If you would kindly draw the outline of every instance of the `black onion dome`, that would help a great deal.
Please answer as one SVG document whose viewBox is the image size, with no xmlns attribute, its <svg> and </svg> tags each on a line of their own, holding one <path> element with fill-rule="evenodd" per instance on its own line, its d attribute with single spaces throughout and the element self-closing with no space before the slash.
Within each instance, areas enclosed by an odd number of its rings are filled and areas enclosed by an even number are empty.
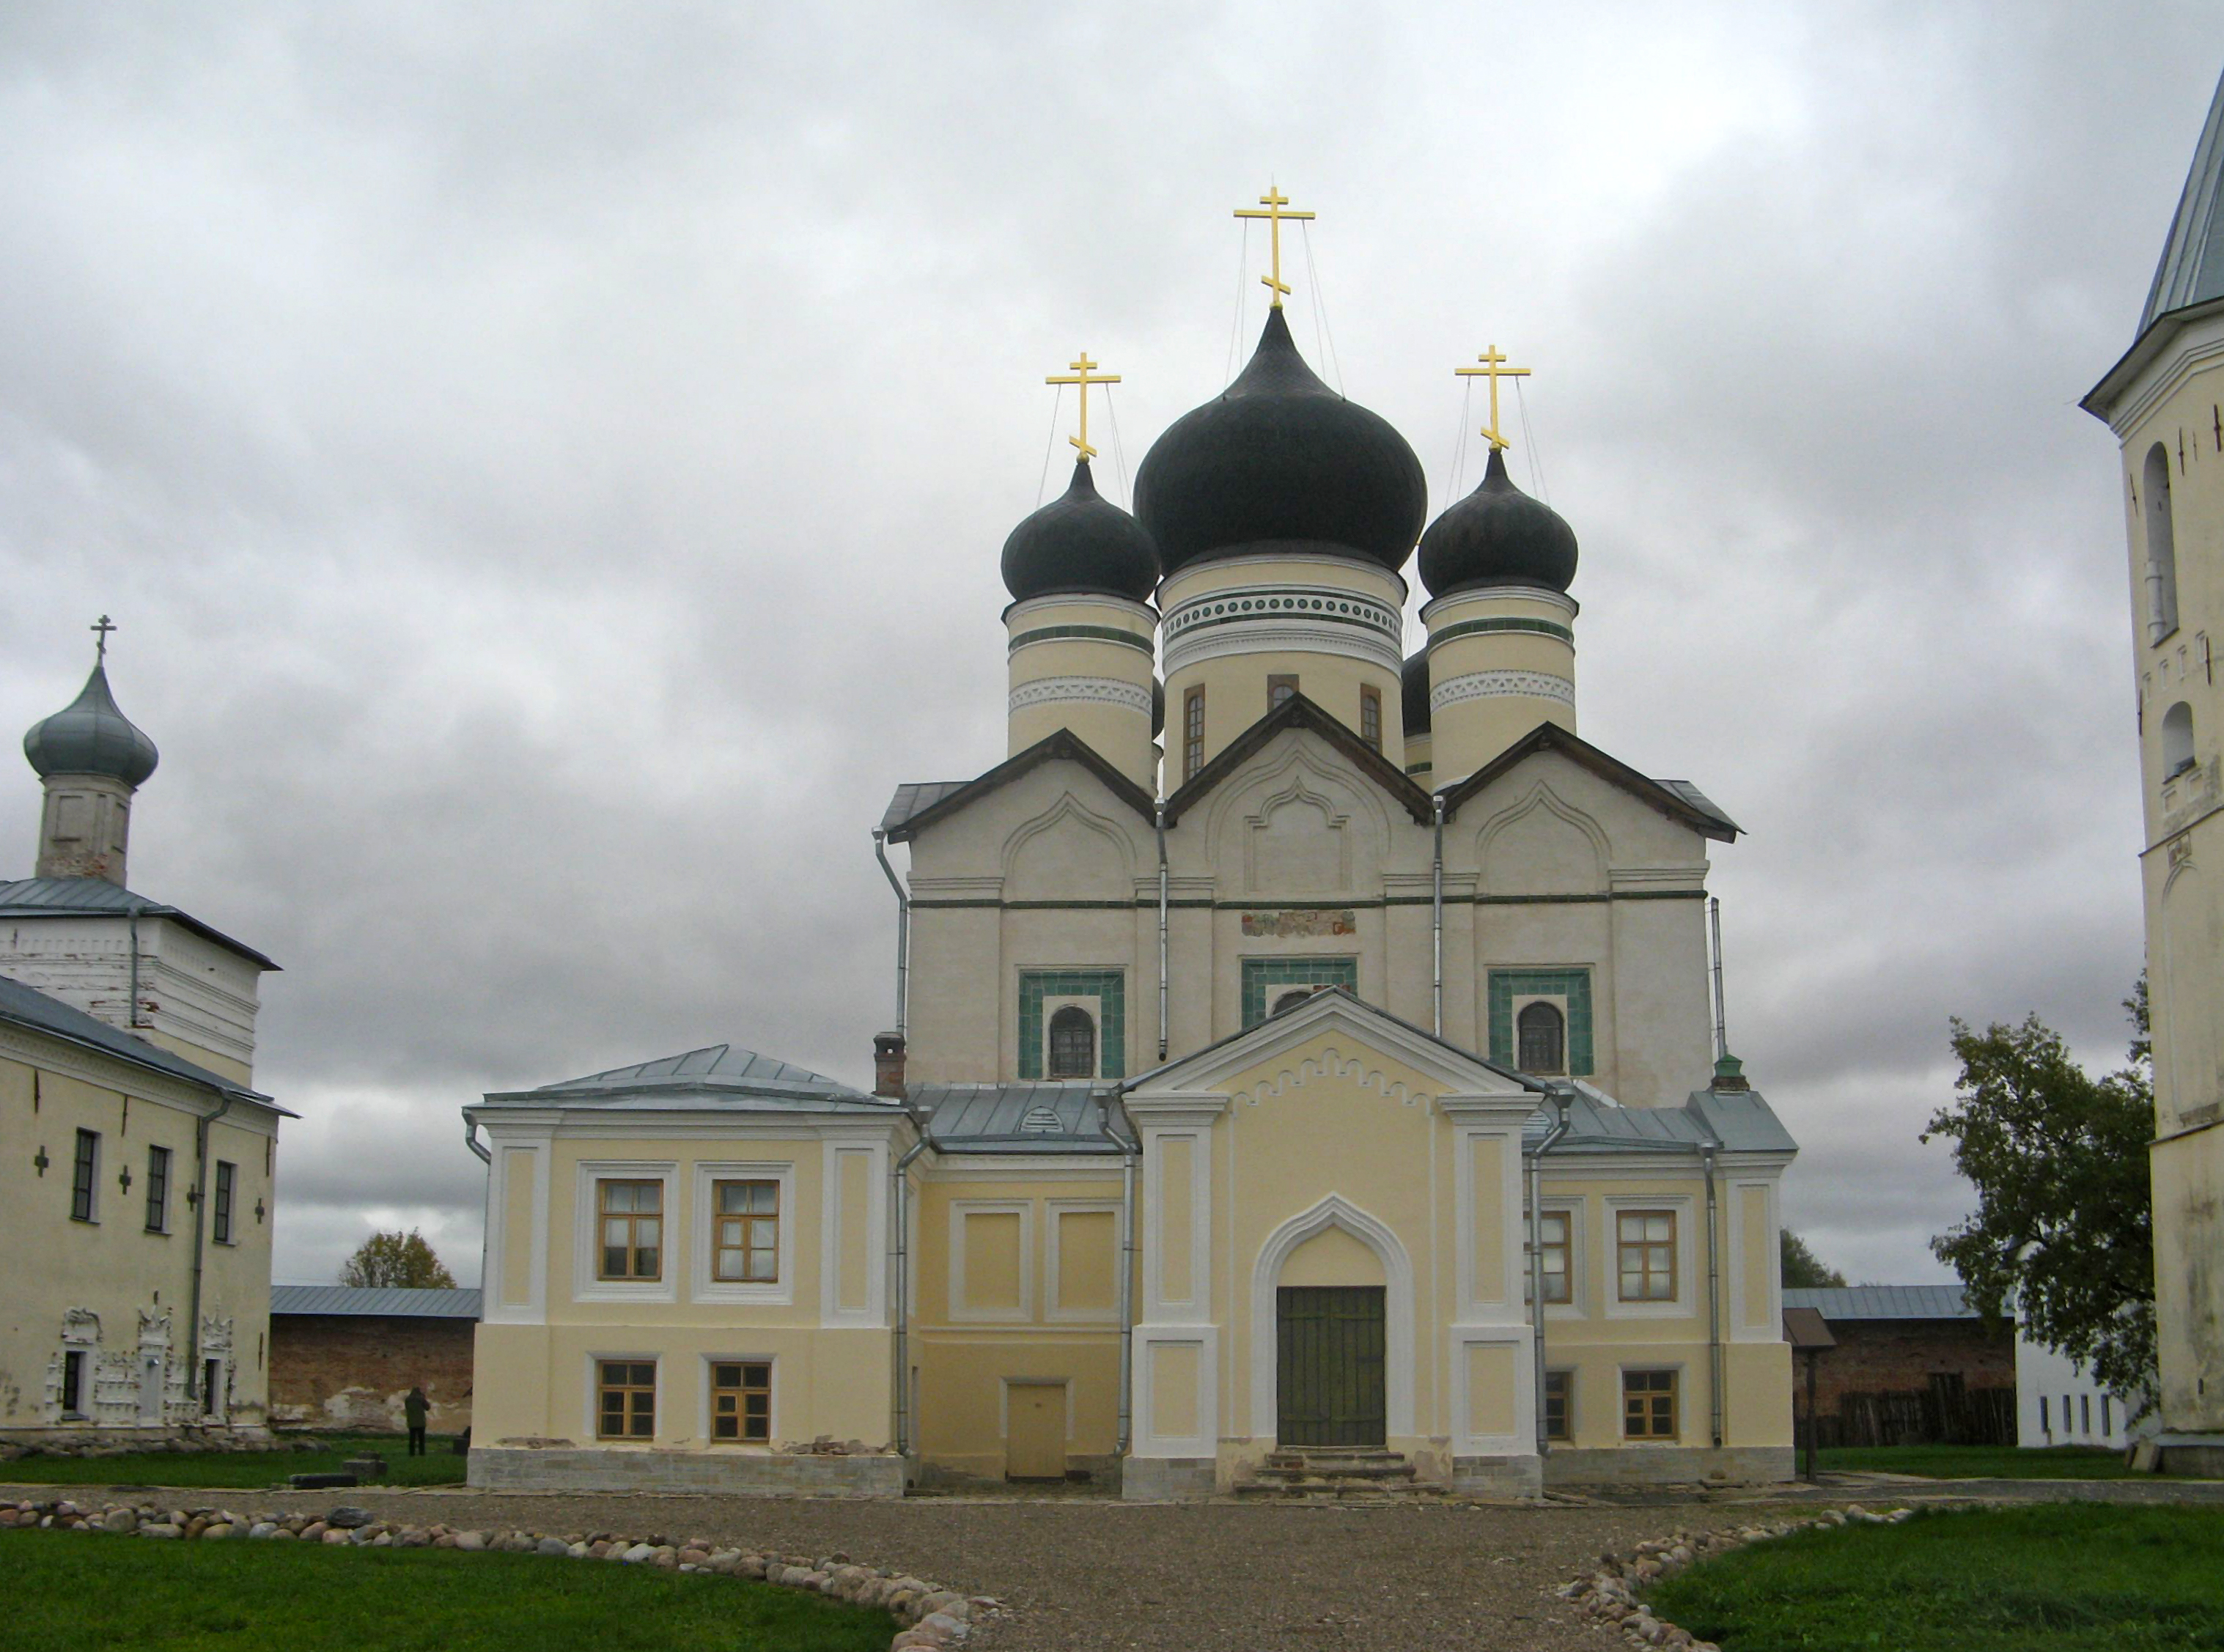
<svg viewBox="0 0 2224 1652">
<path fill-rule="evenodd" d="M 1014 601 L 1061 592 L 1109 594 L 1140 602 L 1151 596 L 1159 577 L 1158 556 L 1150 536 L 1134 517 L 1103 499 L 1095 489 L 1087 459 L 1077 461 L 1068 491 L 1025 519 L 1008 537 L 1001 553 L 1001 576 Z"/>
<path fill-rule="evenodd" d="M 1277 544 L 1368 559 L 1394 571 L 1406 564 L 1425 516 L 1426 490 L 1422 467 L 1407 443 L 1386 419 L 1331 390 L 1305 363 L 1291 338 L 1283 311 L 1272 309 L 1253 358 L 1222 395 L 1178 419 L 1153 444 L 1135 476 L 1135 514 L 1153 535 L 1166 574 L 1188 564 Z"/>
<path fill-rule="evenodd" d="M 1431 733 L 1431 677 L 1425 648 L 1405 661 L 1401 674 L 1401 707 L 1404 735 L 1407 737 Z"/>
<path fill-rule="evenodd" d="M 1163 680 L 1154 678 L 1152 685 L 1152 736 L 1154 741 L 1163 734 L 1165 722 L 1166 701 Z"/>
<path fill-rule="evenodd" d="M 1565 592 L 1576 574 L 1578 543 L 1571 527 L 1555 510 L 1517 489 L 1507 473 L 1501 449 L 1492 449 L 1482 483 L 1471 494 L 1447 508 L 1420 538 L 1418 570 L 1428 590 L 1434 597 L 1482 584 L 1526 584 Z"/>
<path fill-rule="evenodd" d="M 22 739 L 26 758 L 42 779 L 54 774 L 89 774 L 111 778 L 136 789 L 154 772 L 159 760 L 155 742 L 125 717 L 115 702 L 102 665 L 97 664 L 77 699 L 64 709 L 32 726 Z"/>
</svg>

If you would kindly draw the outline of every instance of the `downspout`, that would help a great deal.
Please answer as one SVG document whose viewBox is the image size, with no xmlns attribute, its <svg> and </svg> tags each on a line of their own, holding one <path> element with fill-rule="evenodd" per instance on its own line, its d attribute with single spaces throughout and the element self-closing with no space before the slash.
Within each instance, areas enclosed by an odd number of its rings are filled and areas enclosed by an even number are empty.
<svg viewBox="0 0 2224 1652">
<path fill-rule="evenodd" d="M 1166 842 L 1165 802 L 1160 799 L 1154 807 L 1154 823 L 1158 854 L 1158 1059 L 1165 1062 L 1169 1049 L 1168 944 L 1169 872 Z"/>
<path fill-rule="evenodd" d="M 893 1343 L 895 1391 L 895 1449 L 900 1457 L 907 1455 L 910 1449 L 910 1388 L 907 1359 L 908 1294 L 908 1168 L 932 1144 L 926 1119 L 913 1113 L 913 1120 L 919 1138 L 899 1157 L 893 1168 L 892 1207 L 894 1232 L 893 1247 L 894 1262 Z"/>
<path fill-rule="evenodd" d="M 1131 1136 L 1123 1136 L 1113 1126 L 1112 1115 L 1117 1097 L 1107 1097 L 1103 1103 L 1104 1132 L 1120 1148 L 1123 1157 L 1123 1186 L 1121 1212 L 1121 1271 L 1116 1291 L 1120 1328 L 1120 1359 L 1117 1420 L 1115 1432 L 1115 1456 L 1124 1461 L 1132 1443 L 1132 1412 L 1133 1283 L 1135 1259 L 1135 1198 L 1140 1143 Z"/>
<path fill-rule="evenodd" d="M 909 895 L 890 864 L 885 852 L 885 831 L 876 828 L 872 831 L 875 856 L 898 899 L 899 910 L 896 949 L 896 994 L 894 1031 L 900 1037 L 907 1033 Z"/>
<path fill-rule="evenodd" d="M 1544 1297 L 1544 1277 L 1541 1238 L 1541 1161 L 1570 1131 L 1566 1097 L 1555 1090 L 1547 1097 L 1556 1113 L 1555 1121 L 1529 1157 L 1529 1226 L 1530 1296 L 1532 1323 L 1534 1419 L 1537 1450 L 1540 1459 L 1550 1453 L 1545 1399 L 1547 1373 L 1546 1353 L 1546 1306 Z"/>
<path fill-rule="evenodd" d="M 139 922 L 142 903 L 135 899 L 128 905 L 127 914 L 129 946 L 129 1012 L 126 1027 L 134 1030 L 141 1028 Z"/>
<path fill-rule="evenodd" d="M 1705 1182 L 1710 1378 L 1710 1417 L 1712 1444 L 1719 1451 L 1725 1439 L 1725 1408 L 1723 1389 L 1725 1376 L 1724 1349 L 1721 1332 L 1719 1264 L 1718 1260 L 1716 1155 L 1720 1144 L 1710 1139 L 1700 1144 Z"/>
<path fill-rule="evenodd" d="M 197 1181 L 194 1201 L 195 1217 L 187 1332 L 186 1396 L 189 1400 L 205 1400 L 200 1390 L 199 1334 L 206 1227 L 208 1221 L 208 1147 L 210 1127 L 230 1110 L 237 1096 L 228 1091 L 218 1108 L 197 1119 L 195 1134 Z"/>
<path fill-rule="evenodd" d="M 1443 898 L 1443 850 L 1444 813 L 1444 800 L 1441 791 L 1433 796 L 1432 921 L 1432 1030 L 1440 1039 L 1444 1035 Z"/>
<path fill-rule="evenodd" d="M 466 1114 L 464 1119 L 466 1146 L 483 1163 L 491 1165 L 491 1152 L 477 1140 L 477 1124 Z"/>
<path fill-rule="evenodd" d="M 1709 897 L 1709 907 L 1712 960 L 1712 988 L 1714 1016 L 1715 1058 L 1718 1062 L 1728 1053 L 1723 987 L 1719 898 Z"/>
</svg>

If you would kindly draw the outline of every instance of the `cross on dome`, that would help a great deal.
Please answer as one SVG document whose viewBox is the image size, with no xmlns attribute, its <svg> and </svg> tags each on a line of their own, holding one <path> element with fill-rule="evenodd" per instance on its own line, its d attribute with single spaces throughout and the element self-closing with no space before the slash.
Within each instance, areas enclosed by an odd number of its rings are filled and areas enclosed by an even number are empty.
<svg viewBox="0 0 2224 1652">
<path fill-rule="evenodd" d="M 1045 382 L 1051 385 L 1077 385 L 1079 396 L 1078 435 L 1069 437 L 1069 443 L 1077 450 L 1079 459 L 1084 462 L 1096 456 L 1096 451 L 1087 441 L 1088 388 L 1092 384 L 1114 384 L 1121 381 L 1121 375 L 1094 374 L 1092 370 L 1102 364 L 1088 358 L 1084 349 L 1070 365 L 1070 373 L 1046 376 Z"/>
<path fill-rule="evenodd" d="M 119 628 L 111 622 L 109 616 L 103 613 L 95 624 L 88 627 L 98 634 L 97 646 L 97 661 L 104 661 L 108 634 Z"/>
<path fill-rule="evenodd" d="M 1270 307 L 1281 308 L 1283 298 L 1292 291 L 1280 278 L 1279 244 L 1279 225 L 1283 220 L 1311 220 L 1317 216 L 1312 211 L 1287 211 L 1290 199 L 1281 195 L 1277 186 L 1271 184 L 1268 194 L 1258 199 L 1263 209 L 1236 209 L 1233 215 L 1241 219 L 1265 219 L 1269 223 L 1271 274 L 1260 279 L 1273 293 Z"/>
<path fill-rule="evenodd" d="M 1486 377 L 1489 390 L 1488 424 L 1478 432 L 1488 439 L 1492 449 L 1503 451 L 1511 445 L 1500 432 L 1499 380 L 1502 377 L 1516 378 L 1531 375 L 1532 369 L 1504 366 L 1509 358 L 1497 350 L 1494 343 L 1475 358 L 1483 365 L 1477 367 L 1460 367 L 1454 369 L 1456 376 Z"/>
</svg>

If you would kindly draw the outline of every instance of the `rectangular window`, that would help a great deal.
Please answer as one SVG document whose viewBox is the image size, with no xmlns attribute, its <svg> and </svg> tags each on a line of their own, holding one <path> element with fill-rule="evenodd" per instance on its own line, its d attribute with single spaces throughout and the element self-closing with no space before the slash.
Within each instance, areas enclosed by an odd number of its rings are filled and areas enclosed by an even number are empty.
<svg viewBox="0 0 2224 1652">
<path fill-rule="evenodd" d="M 771 1366 L 768 1362 L 714 1362 L 712 1368 L 712 1436 L 714 1440 L 769 1443 L 770 1433 Z"/>
<path fill-rule="evenodd" d="M 721 1180 L 714 1182 L 713 1278 L 719 1283 L 775 1283 L 779 1277 L 778 1216 L 780 1183 L 774 1180 Z"/>
<path fill-rule="evenodd" d="M 1267 678 L 1267 708 L 1270 713 L 1298 694 L 1298 677 L 1294 674 L 1270 674 Z"/>
<path fill-rule="evenodd" d="M 2046 1397 L 2041 1396 L 2039 1399 L 2039 1421 L 2042 1433 L 2051 1434 L 2049 1402 Z"/>
<path fill-rule="evenodd" d="M 148 1153 L 145 1226 L 148 1233 L 167 1233 L 167 1204 L 172 1154 L 168 1148 L 151 1145 Z"/>
<path fill-rule="evenodd" d="M 60 1403 L 63 1415 L 73 1417 L 83 1416 L 85 1354 L 82 1351 L 66 1351 L 64 1355 Z"/>
<path fill-rule="evenodd" d="M 1363 743 L 1379 753 L 1382 745 L 1381 723 L 1381 699 L 1380 690 L 1371 686 L 1362 686 L 1360 692 L 1360 734 Z"/>
<path fill-rule="evenodd" d="M 654 1180 L 597 1179 L 598 1279 L 613 1281 L 654 1281 L 661 1278 L 661 1182 Z"/>
<path fill-rule="evenodd" d="M 2104 1438 L 2113 1434 L 2112 1408 L 2111 1397 L 2104 1394 L 2101 1399 L 2101 1434 Z"/>
<path fill-rule="evenodd" d="M 1544 1299 L 1547 1304 L 1569 1304 L 1572 1302 L 1570 1259 L 1571 1221 L 1570 1212 L 1545 1211 L 1539 1220 Z"/>
<path fill-rule="evenodd" d="M 597 1362 L 597 1438 L 618 1440 L 649 1440 L 654 1435 L 655 1362 L 648 1361 L 603 1360 Z"/>
<path fill-rule="evenodd" d="M 1623 1211 L 1617 1213 L 1619 1299 L 1626 1302 L 1674 1302 L 1677 1298 L 1675 1214 L 1666 1211 Z"/>
<path fill-rule="evenodd" d="M 1205 690 L 1202 684 L 1189 688 L 1185 696 L 1183 722 L 1183 756 L 1182 772 L 1185 781 L 1193 777 L 1204 766 Z"/>
<path fill-rule="evenodd" d="M 1633 1440 L 1673 1440 L 1677 1437 L 1677 1373 L 1673 1370 L 1624 1371 L 1623 1390 L 1625 1413 L 1625 1437 Z"/>
<path fill-rule="evenodd" d="M 1546 1373 L 1545 1402 L 1547 1440 L 1569 1442 L 1572 1439 L 1571 1422 L 1572 1371 L 1555 1371 Z"/>
<path fill-rule="evenodd" d="M 2091 1432 L 2091 1397 L 2089 1394 L 2080 1396 L 2080 1431 L 2088 1435 Z"/>
<path fill-rule="evenodd" d="M 87 1222 L 96 1221 L 96 1199 L 99 1138 L 97 1132 L 80 1129 L 76 1132 L 73 1179 L 72 1215 L 73 1220 Z"/>
<path fill-rule="evenodd" d="M 229 1244 L 233 1242 L 233 1220 L 237 1172 L 236 1164 L 218 1160 L 216 1166 L 214 1206 L 212 1236 L 214 1243 Z"/>
</svg>

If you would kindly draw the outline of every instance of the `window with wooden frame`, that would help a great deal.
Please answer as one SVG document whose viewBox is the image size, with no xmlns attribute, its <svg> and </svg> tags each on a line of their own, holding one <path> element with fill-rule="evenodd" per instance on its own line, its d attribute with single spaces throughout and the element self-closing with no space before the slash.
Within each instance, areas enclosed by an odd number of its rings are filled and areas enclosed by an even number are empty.
<svg viewBox="0 0 2224 1652">
<path fill-rule="evenodd" d="M 1548 1304 L 1571 1304 L 1571 1217 L 1570 1212 L 1546 1210 L 1538 1218 L 1538 1245 L 1542 1265 L 1544 1301 Z"/>
<path fill-rule="evenodd" d="M 1666 1302 L 1677 1300 L 1675 1214 L 1668 1210 L 1624 1210 L 1617 1213 L 1619 1299 L 1626 1302 Z"/>
<path fill-rule="evenodd" d="M 780 1267 L 778 1235 L 780 1182 L 773 1179 L 717 1180 L 713 1184 L 713 1279 L 719 1283 L 776 1283 Z"/>
<path fill-rule="evenodd" d="M 1204 766 L 1205 690 L 1202 684 L 1189 688 L 1185 694 L 1183 721 L 1183 777 L 1185 781 L 1192 777 Z"/>
<path fill-rule="evenodd" d="M 1625 1371 L 1622 1380 L 1625 1439 L 1633 1440 L 1673 1441 L 1677 1435 L 1677 1372 L 1673 1370 Z"/>
<path fill-rule="evenodd" d="M 67 1417 L 83 1416 L 86 1356 L 82 1350 L 70 1350 L 64 1352 L 61 1391 L 60 1397 L 61 1413 Z"/>
<path fill-rule="evenodd" d="M 1379 753 L 1382 747 L 1381 697 L 1379 690 L 1370 685 L 1362 685 L 1360 690 L 1360 733 L 1362 742 Z"/>
<path fill-rule="evenodd" d="M 654 1437 L 656 1368 L 654 1361 L 601 1360 L 597 1362 L 597 1438 L 615 1440 L 648 1440 Z"/>
<path fill-rule="evenodd" d="M 657 1180 L 597 1179 L 598 1278 L 606 1281 L 656 1281 L 661 1278 L 662 1182 Z"/>
<path fill-rule="evenodd" d="M 1565 1020 L 1559 1009 L 1551 1003 L 1538 1000 L 1523 1006 L 1516 1018 L 1519 1070 L 1544 1075 L 1565 1073 Z"/>
<path fill-rule="evenodd" d="M 237 1175 L 236 1164 L 219 1160 L 215 1166 L 215 1184 L 212 1236 L 212 1242 L 222 1244 L 233 1243 L 233 1225 Z"/>
<path fill-rule="evenodd" d="M 146 1231 L 157 1233 L 167 1233 L 167 1207 L 173 1151 L 166 1147 L 149 1146 L 148 1157 L 145 1220 Z"/>
<path fill-rule="evenodd" d="M 1048 1028 L 1048 1076 L 1052 1079 L 1086 1079 L 1095 1076 L 1096 1066 L 1096 1037 L 1095 1020 L 1087 1011 L 1071 1004 L 1057 1010 L 1051 1017 Z"/>
<path fill-rule="evenodd" d="M 1296 697 L 1299 690 L 1299 679 L 1297 674 L 1269 674 L 1267 680 L 1267 708 L 1270 712 L 1279 708 L 1288 700 Z"/>
<path fill-rule="evenodd" d="M 715 1361 L 712 1365 L 711 1401 L 711 1428 L 713 1440 L 765 1443 L 770 1441 L 771 1365 L 762 1361 Z"/>
<path fill-rule="evenodd" d="M 1572 1438 L 1572 1371 L 1563 1370 L 1548 1371 L 1545 1376 L 1545 1401 L 1546 1439 L 1556 1441 L 1570 1441 Z"/>
<path fill-rule="evenodd" d="M 73 1220 L 90 1223 L 97 1220 L 97 1185 L 99 1140 L 98 1132 L 80 1129 L 76 1132 L 73 1175 L 71 1214 Z"/>
</svg>

